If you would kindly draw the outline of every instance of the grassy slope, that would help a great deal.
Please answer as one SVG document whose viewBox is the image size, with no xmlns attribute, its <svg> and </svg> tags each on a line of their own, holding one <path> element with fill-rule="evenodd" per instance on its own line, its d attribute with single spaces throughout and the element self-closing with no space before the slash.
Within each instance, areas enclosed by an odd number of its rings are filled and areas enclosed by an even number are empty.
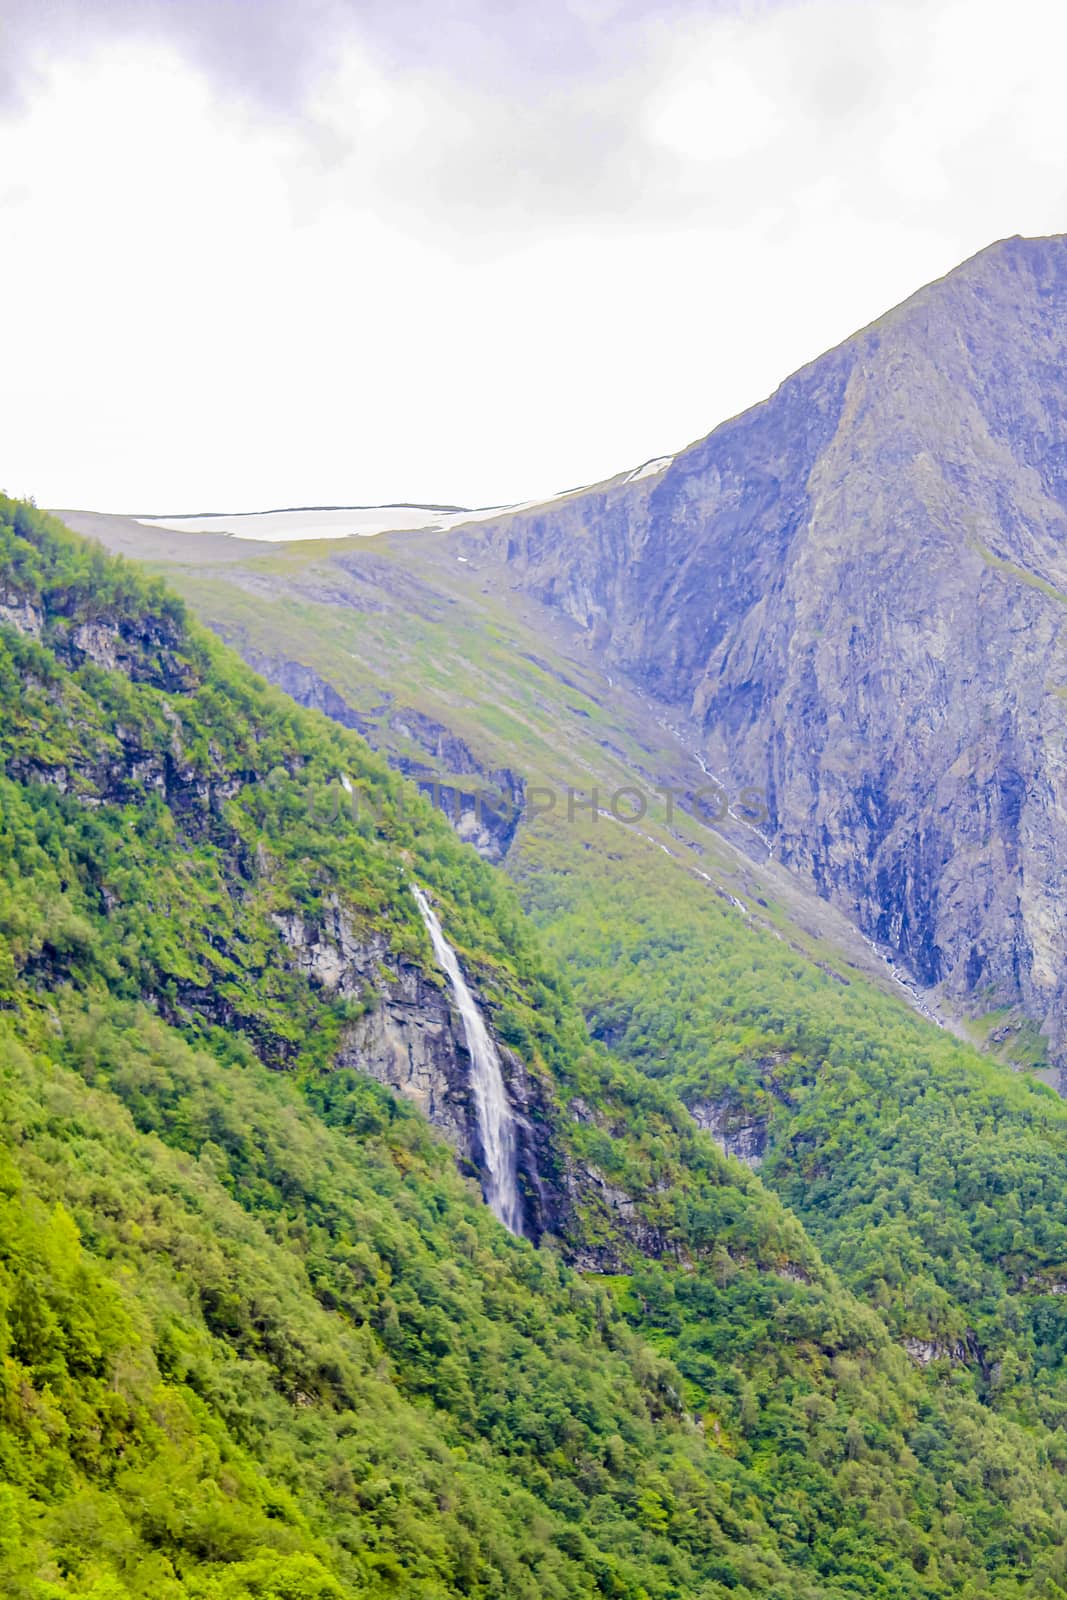
<svg viewBox="0 0 1067 1600">
<path fill-rule="evenodd" d="M 393 710 L 410 706 L 450 727 L 490 767 L 509 765 L 557 797 L 541 828 L 595 852 L 614 850 L 610 823 L 589 828 L 587 802 L 595 787 L 603 808 L 620 787 L 638 785 L 648 805 L 639 828 L 669 850 L 680 864 L 666 876 L 672 892 L 704 894 L 706 871 L 718 888 L 743 900 L 750 914 L 813 956 L 891 989 L 888 971 L 833 909 L 798 891 L 791 877 L 774 866 L 737 804 L 725 830 L 708 828 L 706 818 L 720 810 L 710 794 L 702 808 L 688 797 L 709 781 L 699 768 L 686 730 L 671 725 L 665 711 L 601 672 L 579 641 L 560 633 L 556 621 L 521 597 L 478 588 L 478 576 L 429 562 L 426 546 L 402 539 L 358 541 L 349 554 L 323 546 L 289 547 L 208 571 L 174 564 L 162 569 L 202 617 L 242 651 L 301 663 L 325 678 L 368 723 L 375 748 L 400 758 L 426 755 L 390 725 Z M 567 791 L 574 791 L 576 828 L 568 818 Z M 668 811 L 662 786 L 679 797 Z"/>
</svg>

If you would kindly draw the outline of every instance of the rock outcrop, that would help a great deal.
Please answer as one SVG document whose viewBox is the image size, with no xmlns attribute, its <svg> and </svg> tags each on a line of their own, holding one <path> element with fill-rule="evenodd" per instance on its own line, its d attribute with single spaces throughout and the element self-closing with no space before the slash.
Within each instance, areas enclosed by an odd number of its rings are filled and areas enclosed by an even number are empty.
<svg viewBox="0 0 1067 1600">
<path fill-rule="evenodd" d="M 522 777 L 505 767 L 491 767 L 479 759 L 465 741 L 445 725 L 414 708 L 394 705 L 390 696 L 368 713 L 352 707 L 333 684 L 305 664 L 252 649 L 241 638 L 227 637 L 251 666 L 305 707 L 318 710 L 344 726 L 359 732 L 395 769 L 416 783 L 420 791 L 446 816 L 461 837 L 494 865 L 504 861 L 523 814 L 526 787 Z"/>
<path fill-rule="evenodd" d="M 463 1028 L 445 987 L 412 962 L 394 954 L 383 938 L 360 935 L 340 905 L 334 902 L 320 926 L 312 928 L 297 914 L 275 915 L 274 919 L 296 967 L 322 988 L 363 1005 L 362 1013 L 347 1029 L 335 1059 L 335 1066 L 363 1072 L 412 1101 L 454 1147 L 461 1167 L 474 1177 L 483 1170 L 483 1155 L 471 1083 L 471 1064 Z M 546 1232 L 560 1231 L 563 1199 L 551 1181 L 559 1160 L 551 1133 L 551 1119 L 545 1091 L 514 1052 L 497 1045 L 518 1132 L 518 1171 L 527 1234 L 536 1240 Z"/>
<path fill-rule="evenodd" d="M 697 1101 L 687 1107 L 698 1126 L 709 1133 L 724 1154 L 733 1157 L 754 1170 L 762 1164 L 768 1138 L 768 1124 L 765 1118 L 746 1117 L 725 1101 Z"/>
<path fill-rule="evenodd" d="M 0 588 L 0 624 L 12 625 L 20 634 L 39 639 L 44 621 L 43 612 L 32 598 L 11 587 Z"/>
</svg>

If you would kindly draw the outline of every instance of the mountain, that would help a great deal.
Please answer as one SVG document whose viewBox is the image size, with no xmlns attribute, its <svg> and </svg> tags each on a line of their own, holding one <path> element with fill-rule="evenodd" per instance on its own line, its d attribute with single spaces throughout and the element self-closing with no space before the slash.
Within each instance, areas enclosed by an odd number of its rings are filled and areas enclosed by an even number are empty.
<svg viewBox="0 0 1067 1600">
<path fill-rule="evenodd" d="M 1055 1064 L 1063 1063 L 1066 836 L 1059 796 L 1064 760 L 1067 403 L 1063 382 L 1067 334 L 1067 241 L 1014 239 L 996 244 L 785 382 L 772 397 L 673 457 L 599 486 L 447 533 L 336 547 L 329 562 L 345 605 L 381 607 L 380 581 L 425 613 L 430 589 L 475 608 L 488 593 L 512 613 L 526 599 L 533 633 L 548 632 L 569 662 L 590 665 L 655 703 L 732 793 L 758 793 L 762 835 L 775 859 L 901 963 L 931 1010 L 965 1018 L 982 1034 L 1037 1036 Z M 600 697 L 640 737 L 634 711 L 609 690 Z M 257 661 L 268 672 L 283 659 L 276 641 Z M 201 558 L 190 548 L 168 552 L 187 568 Z M 758 858 L 768 853 L 751 833 L 739 842 Z"/>
<path fill-rule="evenodd" d="M 454 549 L 571 621 L 594 656 L 695 722 L 704 756 L 717 769 L 765 794 L 773 852 L 871 935 L 896 949 L 918 981 L 979 1013 L 1019 1005 L 1063 1059 L 1067 839 L 1061 796 L 1064 771 L 1067 583 L 1067 239 L 1010 240 L 992 247 L 785 382 L 773 397 L 682 452 L 650 478 L 613 483 L 554 506 L 454 536 Z"/>
<path fill-rule="evenodd" d="M 971 1142 L 951 1264 L 984 1319 L 980 1354 L 903 1337 L 893 1318 L 923 1309 L 845 1287 L 793 1213 L 745 1166 L 723 1157 L 675 1098 L 589 1039 L 568 984 L 502 878 L 357 737 L 270 690 L 192 621 L 173 592 L 21 503 L 0 501 L 0 1069 L 4 1078 L 0 1258 L 2 1583 L 13 1598 L 323 1600 L 385 1594 L 797 1600 L 1064 1593 L 1063 1365 L 1055 1266 L 1067 1235 L 1060 1185 L 1067 1109 L 912 1018 L 899 1046 L 939 1045 L 920 1081 L 957 1075 L 959 1107 L 1000 1136 Z M 526 1239 L 510 1235 L 483 1202 L 486 1150 L 471 1133 L 470 1050 L 411 885 L 423 886 L 493 1035 L 514 1114 L 528 1129 L 519 1175 Z M 862 1222 L 863 1273 L 899 1287 L 907 1234 L 873 1213 Z M 1006 1183 L 1027 1196 L 1003 1238 L 987 1216 Z M 410 1100 L 448 1105 L 441 1139 Z M 914 1263 L 932 1318 L 949 1297 Z M 739 913 L 719 901 L 727 940 Z"/>
<path fill-rule="evenodd" d="M 60 1065 L 133 1112 L 147 1172 L 163 1148 L 198 1157 L 258 1229 L 281 1207 L 301 1289 L 379 1339 L 372 1418 L 413 1399 L 419 1451 L 475 1449 L 491 1509 L 476 1531 L 462 1513 L 433 1545 L 423 1514 L 427 1456 L 390 1505 L 308 1490 L 304 1471 L 336 1473 L 335 1445 L 311 1439 L 272 1346 L 258 1349 L 285 1404 L 241 1446 L 296 1494 L 331 1582 L 380 1585 L 370 1551 L 428 1592 L 522 1593 L 516 1573 L 536 1570 L 533 1593 L 810 1595 L 1062 1594 L 1062 1422 L 1067 1413 L 1067 1108 L 1043 1086 L 1062 1060 L 1056 1018 L 1001 942 L 985 978 L 922 966 L 916 919 L 978 919 L 993 941 L 1016 884 L 1012 940 L 1059 937 L 1031 908 L 1054 879 L 1055 803 L 996 772 L 984 797 L 966 746 L 1055 765 L 1028 706 L 1054 716 L 1059 589 L 1055 567 L 1056 241 L 1011 241 L 981 255 L 685 453 L 587 490 L 454 530 L 282 546 L 67 512 L 67 521 L 145 558 L 171 587 L 97 555 L 16 505 L 0 600 L 19 663 L 7 680 L 4 762 L 59 878 L 22 844 L 0 930 L 12 947 L 16 1039 L 44 1003 L 24 1081 L 34 1095 Z M 406 885 L 425 886 L 493 1036 L 521 1136 L 524 1243 L 493 1223 L 465 1032 Z M 374 1269 L 400 1324 L 363 1298 L 356 1317 L 319 1264 L 338 1255 L 332 1211 L 309 1258 L 300 1220 L 325 1214 L 315 1149 L 397 1247 Z M 143 1068 L 101 1073 L 65 1009 L 91 992 L 125 1042 L 153 1026 L 151 1051 L 195 1050 L 196 1088 L 140 1093 Z M 564 1416 L 556 1362 L 609 1375 L 615 1399 L 576 1452 L 531 1416 Z M 563 1300 L 527 1272 L 502 1321 L 547 1342 L 500 1346 L 485 1284 L 531 1256 L 562 1274 Z M 78 1200 L 83 1247 L 108 1259 L 118 1227 L 135 1304 L 153 1294 L 138 1235 Z M 185 1584 L 256 1583 L 245 1546 L 239 1578 L 178 1533 L 165 1556 Z M 176 663 L 131 721 L 127 681 L 145 682 L 129 635 L 159 652 L 162 616 Z M 216 1360 L 244 1359 L 242 1311 L 232 1327 L 187 1300 L 200 1266 L 178 1288 L 191 1326 L 203 1315 Z M 190 621 L 173 590 L 311 715 L 265 689 Z M 579 1275 L 599 1300 L 571 1346 L 561 1332 Z M 897 814 L 851 785 L 885 764 Z M 137 855 L 146 795 L 171 832 Z M 609 1424 L 628 1443 L 643 1417 L 625 1472 L 599 1441 Z M 492 1249 L 467 1253 L 448 1192 Z M 81 1171 L 79 1098 L 59 1139 Z M 135 1497 L 118 1495 L 134 1547 L 147 1538 Z M 270 1147 L 255 1163 L 234 1130 L 243 1117 Z M 394 1434 L 384 1421 L 362 1460 L 388 1461 Z M 71 848 L 97 815 L 108 847 Z M 57 790 L 76 831 L 52 842 Z M 122 872 L 130 911 L 116 918 L 111 877 Z M 137 1359 L 159 1362 L 160 1336 L 146 1329 Z M 68 912 L 93 928 L 68 952 Z M 522 1399 L 501 1425 L 499 1395 L 511 1384 Z M 516 1531 L 530 1512 L 536 1562 Z M 516 1477 L 537 1503 L 507 1504 Z"/>
<path fill-rule="evenodd" d="M 1060 797 L 1064 759 L 1067 436 L 1067 241 L 1059 238 L 999 243 L 791 378 L 770 399 L 691 446 L 647 479 L 623 481 L 453 537 L 452 546 L 495 582 L 516 585 L 574 624 L 594 657 L 692 719 L 711 766 L 766 794 L 767 831 L 777 858 L 799 872 L 873 937 L 892 945 L 918 980 L 981 1013 L 1018 1005 L 1062 1052 L 1067 840 Z"/>
</svg>

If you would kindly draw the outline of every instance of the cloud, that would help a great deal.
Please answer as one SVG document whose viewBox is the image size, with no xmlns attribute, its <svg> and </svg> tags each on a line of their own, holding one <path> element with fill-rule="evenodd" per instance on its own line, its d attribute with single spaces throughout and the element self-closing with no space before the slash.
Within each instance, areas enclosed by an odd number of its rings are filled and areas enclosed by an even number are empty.
<svg viewBox="0 0 1067 1600">
<path fill-rule="evenodd" d="M 351 24 L 352 8 L 338 0 L 195 0 L 48 0 L 4 0 L 2 51 L 0 55 L 0 98 L 16 110 L 25 109 L 49 64 L 93 56 L 102 45 L 120 52 L 146 44 L 173 43 L 228 91 L 245 94 L 282 116 L 293 112 Z"/>
<path fill-rule="evenodd" d="M 162 44 L 176 49 L 209 77 L 218 95 L 269 122 L 285 122 L 301 133 L 309 165 L 320 167 L 343 195 L 373 197 L 380 208 L 413 227 L 443 227 L 460 240 L 474 224 L 500 237 L 542 219 L 597 218 L 624 226 L 643 217 L 677 216 L 693 201 L 685 127 L 697 128 L 709 97 L 719 108 L 719 153 L 723 160 L 750 147 L 752 126 L 768 120 L 764 91 L 728 64 L 706 83 L 690 69 L 693 49 L 708 58 L 731 48 L 735 34 L 781 6 L 665 0 L 654 8 L 631 0 L 552 0 L 537 6 L 514 0 L 179 0 L 6 0 L 0 104 L 23 112 L 55 64 Z M 690 63 L 686 89 L 663 84 L 678 59 Z"/>
<path fill-rule="evenodd" d="M 457 248 L 535 234 L 544 226 L 728 225 L 754 202 L 759 211 L 829 185 L 845 204 L 882 210 L 889 197 L 909 210 L 972 202 L 987 178 L 976 163 L 1036 162 L 1043 166 L 1065 130 L 1057 77 L 1066 23 L 1044 0 L 1014 0 L 1009 23 L 998 0 L 670 0 L 542 0 L 189 0 L 4 0 L 0 103 L 23 114 L 55 65 L 161 46 L 176 50 L 208 78 L 220 103 L 300 135 L 304 183 L 320 177 L 339 203 L 367 203 L 410 229 L 448 236 Z"/>
<path fill-rule="evenodd" d="M 227 90 L 255 99 L 276 116 L 300 113 L 310 87 L 355 41 L 373 52 L 383 71 L 391 75 L 439 73 L 461 88 L 518 88 L 548 82 L 585 81 L 631 49 L 646 23 L 645 8 L 625 2 L 587 0 L 531 6 L 523 0 L 314 0 L 49 0 L 5 0 L 2 51 L 7 94 L 23 101 L 41 59 L 92 53 L 99 43 L 172 43 Z"/>
<path fill-rule="evenodd" d="M 1067 20 L 1041 0 L 1014 0 L 1009 28 L 999 0 L 802 0 L 713 6 L 588 0 L 539 7 L 446 0 L 350 5 L 344 0 L 112 0 L 2 0 L 8 113 L 0 119 L 0 204 L 11 243 L 0 258 L 0 304 L 20 309 L 5 331 L 5 361 L 21 377 L 0 398 L 7 484 L 55 503 L 168 507 L 416 498 L 474 503 L 550 492 L 678 447 L 768 391 L 789 371 L 997 236 L 1065 228 L 1067 111 L 1059 80 Z"/>
</svg>

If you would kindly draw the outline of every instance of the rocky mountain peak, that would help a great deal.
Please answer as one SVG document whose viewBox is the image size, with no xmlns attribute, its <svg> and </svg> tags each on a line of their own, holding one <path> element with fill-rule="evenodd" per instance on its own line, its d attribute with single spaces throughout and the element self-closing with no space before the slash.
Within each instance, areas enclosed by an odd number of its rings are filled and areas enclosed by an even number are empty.
<svg viewBox="0 0 1067 1600">
<path fill-rule="evenodd" d="M 922 983 L 939 986 L 975 1010 L 1019 1004 L 1059 1048 L 1067 931 L 1063 913 L 1067 826 L 1061 800 L 1067 729 L 1067 237 L 1000 240 L 785 381 L 772 396 L 681 452 L 658 474 L 610 484 L 450 536 L 485 581 L 491 568 L 574 623 L 596 657 L 698 720 L 712 765 L 767 793 L 775 851 L 876 936 L 894 945 Z"/>
</svg>

